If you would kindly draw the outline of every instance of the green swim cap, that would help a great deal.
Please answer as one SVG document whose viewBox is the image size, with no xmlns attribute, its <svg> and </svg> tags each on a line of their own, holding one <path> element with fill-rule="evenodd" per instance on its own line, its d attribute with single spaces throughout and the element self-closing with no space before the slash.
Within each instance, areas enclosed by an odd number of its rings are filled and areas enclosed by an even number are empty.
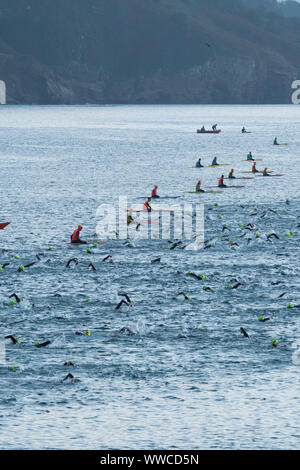
<svg viewBox="0 0 300 470">
<path fill-rule="evenodd" d="M 19 259 L 19 255 L 15 255 L 15 259 Z"/>
<path fill-rule="evenodd" d="M 38 346 L 40 344 L 37 340 L 34 344 L 34 346 Z"/>
<path fill-rule="evenodd" d="M 258 317 L 259 322 L 260 321 L 263 321 L 264 320 L 263 316 L 262 316 Z"/>
<path fill-rule="evenodd" d="M 15 300 L 12 299 L 10 302 L 10 305 L 14 305 L 16 303 Z"/>
<path fill-rule="evenodd" d="M 87 253 L 91 253 L 91 249 L 89 248 L 87 248 Z"/>
<path fill-rule="evenodd" d="M 49 251 L 53 251 L 53 248 L 51 247 L 48 248 Z"/>
<path fill-rule="evenodd" d="M 289 302 L 289 304 L 287 304 L 287 308 L 292 308 L 292 306 Z"/>
<path fill-rule="evenodd" d="M 90 330 L 87 330 L 85 331 L 86 335 L 90 335 L 91 334 Z"/>
<path fill-rule="evenodd" d="M 273 339 L 272 342 L 271 340 L 272 345 L 277 345 L 278 343 L 278 341 Z"/>
<path fill-rule="evenodd" d="M 228 289 L 232 289 L 233 287 L 230 283 L 228 286 Z"/>
<path fill-rule="evenodd" d="M 86 300 L 87 302 L 91 302 L 91 298 L 87 298 Z"/>
<path fill-rule="evenodd" d="M 19 269 L 20 271 L 24 271 L 25 267 L 24 269 L 24 265 L 20 265 Z"/>
<path fill-rule="evenodd" d="M 96 247 L 98 246 L 97 243 L 94 243 L 93 246 Z"/>
<path fill-rule="evenodd" d="M 19 370 L 20 369 L 19 366 L 12 366 L 11 369 L 13 371 Z"/>
</svg>

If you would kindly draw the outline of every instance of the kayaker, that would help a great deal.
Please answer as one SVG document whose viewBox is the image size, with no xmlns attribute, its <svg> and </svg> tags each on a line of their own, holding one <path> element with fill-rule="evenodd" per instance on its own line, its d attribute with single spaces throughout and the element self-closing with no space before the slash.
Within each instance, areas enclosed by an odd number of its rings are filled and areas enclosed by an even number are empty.
<svg viewBox="0 0 300 470">
<path fill-rule="evenodd" d="M 235 176 L 233 175 L 234 171 L 233 167 L 228 175 L 228 178 L 231 179 L 235 179 Z"/>
<path fill-rule="evenodd" d="M 265 167 L 262 174 L 264 176 L 271 176 L 269 175 L 271 174 L 267 173 L 267 169 L 269 168 Z"/>
<path fill-rule="evenodd" d="M 196 193 L 204 193 L 205 191 L 201 189 L 201 185 L 202 181 L 200 180 L 198 180 L 198 182 L 196 186 Z"/>
<path fill-rule="evenodd" d="M 211 166 L 218 166 L 219 164 L 217 162 L 217 157 L 214 157 L 213 161 L 212 162 Z"/>
<path fill-rule="evenodd" d="M 80 233 L 83 228 L 81 225 L 78 225 L 78 227 L 73 233 L 71 237 L 71 243 L 74 244 L 86 244 L 87 242 L 80 239 Z"/>
<path fill-rule="evenodd" d="M 151 212 L 152 209 L 151 208 L 150 204 L 149 204 L 151 200 L 151 198 L 147 198 L 146 202 L 143 205 L 143 210 L 145 210 L 149 212 Z"/>
<path fill-rule="evenodd" d="M 218 183 L 218 187 L 227 187 L 224 183 L 224 175 L 222 175 L 219 179 Z"/>
<path fill-rule="evenodd" d="M 200 168 L 204 166 L 201 164 L 201 158 L 199 158 L 198 161 L 197 161 L 195 166 L 197 167 L 195 168 Z"/>
<path fill-rule="evenodd" d="M 275 137 L 273 143 L 273 145 L 279 145 L 277 139 L 277 137 Z"/>
<path fill-rule="evenodd" d="M 217 124 L 215 124 L 212 126 L 212 130 L 215 131 L 216 131 L 217 127 Z"/>
<path fill-rule="evenodd" d="M 157 193 L 158 189 L 157 191 L 158 186 L 156 185 L 155 185 L 152 191 L 151 196 L 153 198 L 159 198 L 158 194 Z"/>
<path fill-rule="evenodd" d="M 254 161 L 252 154 L 252 152 L 249 152 L 247 156 L 247 161 Z"/>
<path fill-rule="evenodd" d="M 205 132 L 205 127 L 203 126 L 202 125 L 201 132 Z"/>
<path fill-rule="evenodd" d="M 256 161 L 255 161 L 252 166 L 252 173 L 255 173 L 259 171 L 256 169 Z"/>
<path fill-rule="evenodd" d="M 242 129 L 242 133 L 246 133 L 246 130 L 244 126 Z"/>
</svg>

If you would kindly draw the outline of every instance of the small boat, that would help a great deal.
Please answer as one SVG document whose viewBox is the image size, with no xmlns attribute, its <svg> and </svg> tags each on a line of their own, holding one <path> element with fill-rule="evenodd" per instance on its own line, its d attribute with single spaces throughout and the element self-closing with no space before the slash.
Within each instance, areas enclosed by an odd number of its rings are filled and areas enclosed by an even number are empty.
<svg viewBox="0 0 300 470">
<path fill-rule="evenodd" d="M 10 224 L 10 222 L 5 222 L 7 223 L 0 223 L 0 230 L 4 229 L 4 228 Z"/>
<path fill-rule="evenodd" d="M 201 129 L 197 129 L 197 134 L 218 134 L 222 131 L 220 130 L 208 130 L 202 131 Z"/>
</svg>

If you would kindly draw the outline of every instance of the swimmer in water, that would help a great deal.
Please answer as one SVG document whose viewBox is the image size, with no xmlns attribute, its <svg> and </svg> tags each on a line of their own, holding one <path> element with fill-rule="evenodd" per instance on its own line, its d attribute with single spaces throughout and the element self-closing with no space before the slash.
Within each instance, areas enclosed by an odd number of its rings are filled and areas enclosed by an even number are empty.
<svg viewBox="0 0 300 470">
<path fill-rule="evenodd" d="M 14 336 L 10 335 L 6 336 L 5 335 L 4 339 L 10 339 L 13 344 L 20 344 L 21 342 L 20 340 L 15 338 Z"/>
<path fill-rule="evenodd" d="M 136 333 L 134 332 L 130 329 L 126 327 L 122 327 L 119 331 L 120 333 L 125 334 L 131 336 L 135 335 Z"/>
<path fill-rule="evenodd" d="M 242 327 L 241 326 L 240 331 L 243 335 L 244 337 L 249 338 L 249 336 L 245 329 Z"/>
<path fill-rule="evenodd" d="M 126 293 L 118 292 L 118 296 L 125 297 L 125 298 L 129 305 L 130 304 L 132 307 L 132 302 L 128 295 Z"/>
<path fill-rule="evenodd" d="M 66 268 L 70 268 L 70 265 L 73 261 L 76 266 L 78 263 L 78 258 L 72 258 L 70 259 L 69 259 L 66 265 Z"/>
<path fill-rule="evenodd" d="M 187 301 L 191 300 L 191 298 L 187 296 L 184 292 L 181 292 L 177 293 L 177 296 L 183 296 L 185 301 Z"/>
<path fill-rule="evenodd" d="M 21 302 L 21 299 L 14 293 L 10 295 L 9 298 L 13 298 L 11 297 L 15 298 L 16 302 L 19 303 Z"/>
<path fill-rule="evenodd" d="M 45 343 L 39 343 L 37 340 L 34 344 L 35 347 L 39 348 L 44 347 L 48 345 L 52 344 L 52 342 L 48 340 L 48 341 L 43 342 Z"/>
<path fill-rule="evenodd" d="M 69 383 L 74 384 L 75 380 L 76 380 L 74 376 L 73 375 L 69 373 L 61 382 L 64 383 Z"/>
</svg>

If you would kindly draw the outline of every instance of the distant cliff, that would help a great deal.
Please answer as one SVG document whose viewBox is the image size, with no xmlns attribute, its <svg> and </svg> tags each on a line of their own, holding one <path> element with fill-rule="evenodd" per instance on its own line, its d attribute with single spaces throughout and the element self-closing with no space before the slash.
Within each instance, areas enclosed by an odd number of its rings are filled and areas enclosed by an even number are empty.
<svg viewBox="0 0 300 470">
<path fill-rule="evenodd" d="M 288 1 L 286 7 L 278 6 L 276 0 L 262 0 L 256 5 L 255 0 L 177 0 L 0 0 L 0 79 L 6 82 L 8 103 L 72 104 L 89 103 L 290 103 L 291 84 L 294 79 L 300 79 L 300 20 L 291 11 L 295 2 Z"/>
</svg>

